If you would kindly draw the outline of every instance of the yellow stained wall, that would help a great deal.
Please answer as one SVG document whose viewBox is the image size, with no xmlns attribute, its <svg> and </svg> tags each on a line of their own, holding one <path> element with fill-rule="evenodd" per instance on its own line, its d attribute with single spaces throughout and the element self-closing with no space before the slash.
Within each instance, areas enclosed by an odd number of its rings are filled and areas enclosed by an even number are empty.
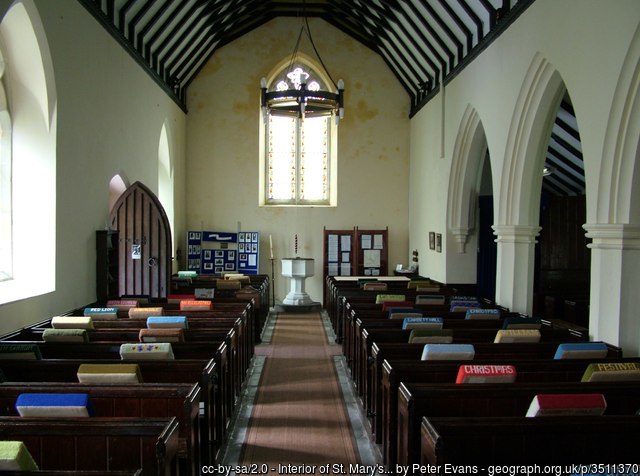
<svg viewBox="0 0 640 476">
<path fill-rule="evenodd" d="M 407 264 L 409 257 L 408 243 L 409 97 L 381 57 L 321 20 L 310 19 L 309 24 L 315 44 L 335 81 L 342 77 L 345 83 L 345 116 L 338 128 L 338 206 L 309 208 L 259 207 L 259 168 L 260 78 L 268 75 L 278 63 L 290 57 L 300 28 L 300 20 L 283 18 L 274 20 L 220 49 L 203 69 L 189 88 L 187 127 L 187 227 L 191 230 L 239 231 L 259 231 L 261 235 L 260 272 L 270 274 L 269 235 L 272 235 L 276 262 L 276 299 L 281 300 L 288 292 L 288 282 L 280 277 L 280 258 L 294 255 L 294 235 L 298 235 L 300 256 L 315 259 L 315 277 L 307 279 L 307 291 L 315 301 L 322 300 L 323 229 L 380 228 L 389 227 L 389 270 L 394 269 L 397 262 Z M 308 42 L 303 42 L 299 50 L 315 59 Z"/>
</svg>

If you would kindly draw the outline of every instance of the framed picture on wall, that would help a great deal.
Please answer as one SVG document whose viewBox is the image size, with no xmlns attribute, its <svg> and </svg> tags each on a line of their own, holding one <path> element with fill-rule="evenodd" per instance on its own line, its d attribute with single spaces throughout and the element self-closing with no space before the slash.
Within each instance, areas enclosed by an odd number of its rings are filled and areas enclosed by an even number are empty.
<svg viewBox="0 0 640 476">
<path fill-rule="evenodd" d="M 435 248 L 435 232 L 429 232 L 429 249 L 434 250 Z"/>
<path fill-rule="evenodd" d="M 442 236 L 439 232 L 437 235 L 436 233 L 436 251 L 440 253 L 442 250 Z"/>
</svg>

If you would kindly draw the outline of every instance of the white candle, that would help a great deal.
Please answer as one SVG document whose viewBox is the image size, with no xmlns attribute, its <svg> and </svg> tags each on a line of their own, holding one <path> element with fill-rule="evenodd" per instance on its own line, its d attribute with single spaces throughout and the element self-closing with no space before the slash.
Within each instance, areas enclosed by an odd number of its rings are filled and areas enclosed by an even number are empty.
<svg viewBox="0 0 640 476">
<path fill-rule="evenodd" d="M 272 235 L 269 235 L 270 247 L 270 258 L 272 259 L 274 258 L 273 249 Z"/>
</svg>

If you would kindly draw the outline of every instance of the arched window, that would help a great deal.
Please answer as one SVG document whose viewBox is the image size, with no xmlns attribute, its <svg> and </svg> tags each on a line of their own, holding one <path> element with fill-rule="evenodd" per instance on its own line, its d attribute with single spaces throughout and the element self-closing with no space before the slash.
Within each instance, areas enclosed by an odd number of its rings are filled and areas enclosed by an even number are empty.
<svg viewBox="0 0 640 476">
<path fill-rule="evenodd" d="M 263 113 L 262 119 L 264 144 L 261 162 L 265 168 L 261 184 L 261 205 L 336 206 L 337 197 L 337 121 L 332 120 L 334 116 L 326 111 L 307 110 L 302 118 L 297 110 L 271 109 Z M 311 65 L 300 63 L 282 70 L 272 78 L 271 83 L 267 85 L 267 91 L 280 91 L 305 87 L 308 91 L 328 90 L 326 80 Z"/>
<path fill-rule="evenodd" d="M 8 108 L 7 100 L 4 87 L 4 55 L 0 49 L 0 281 L 4 281 L 11 278 L 13 274 L 12 269 L 12 207 L 11 186 L 12 180 L 11 161 L 11 119 Z"/>
<path fill-rule="evenodd" d="M 0 304 L 49 293 L 55 290 L 56 238 L 56 164 L 57 98 L 51 57 L 43 25 L 33 0 L 20 0 L 15 2 L 0 21 L 0 47 L 3 61 L 2 88 L 3 95 L 0 108 L 0 234 Z M 35 271 L 39 279 L 32 279 Z"/>
</svg>

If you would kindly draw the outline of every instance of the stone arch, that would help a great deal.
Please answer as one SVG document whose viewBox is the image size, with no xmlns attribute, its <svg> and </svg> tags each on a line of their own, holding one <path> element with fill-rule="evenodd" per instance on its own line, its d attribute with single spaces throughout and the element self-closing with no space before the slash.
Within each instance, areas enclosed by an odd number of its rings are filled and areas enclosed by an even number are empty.
<svg viewBox="0 0 640 476">
<path fill-rule="evenodd" d="M 500 179 L 500 200 L 497 206 L 497 225 L 538 227 L 539 213 L 539 204 L 545 153 L 555 116 L 566 89 L 563 81 L 556 68 L 538 53 L 534 58 L 526 74 L 515 108 L 508 136 L 502 173 Z"/>
<path fill-rule="evenodd" d="M 638 27 L 631 43 L 621 71 L 611 108 L 603 147 L 602 158 L 600 162 L 599 179 L 597 191 L 597 202 L 595 212 L 589 214 L 590 222 L 605 224 L 640 224 L 640 168 L 637 163 L 640 156 L 640 27 Z"/>
<path fill-rule="evenodd" d="M 453 235 L 458 245 L 458 252 L 464 253 L 467 239 L 475 224 L 475 213 L 477 190 L 481 169 L 487 150 L 487 140 L 480 118 L 476 110 L 469 104 L 463 115 L 454 147 L 448 191 L 448 200 L 447 217 L 449 230 Z"/>
<path fill-rule="evenodd" d="M 530 314 L 533 309 L 533 292 L 535 268 L 535 239 L 539 232 L 539 209 L 546 149 L 558 108 L 566 90 L 563 80 L 554 66 L 539 53 L 534 57 L 525 75 L 516 103 L 507 139 L 503 166 L 499 180 L 499 199 L 495 204 L 495 224 L 493 228 L 497 238 L 496 302 L 514 311 Z"/>
</svg>

